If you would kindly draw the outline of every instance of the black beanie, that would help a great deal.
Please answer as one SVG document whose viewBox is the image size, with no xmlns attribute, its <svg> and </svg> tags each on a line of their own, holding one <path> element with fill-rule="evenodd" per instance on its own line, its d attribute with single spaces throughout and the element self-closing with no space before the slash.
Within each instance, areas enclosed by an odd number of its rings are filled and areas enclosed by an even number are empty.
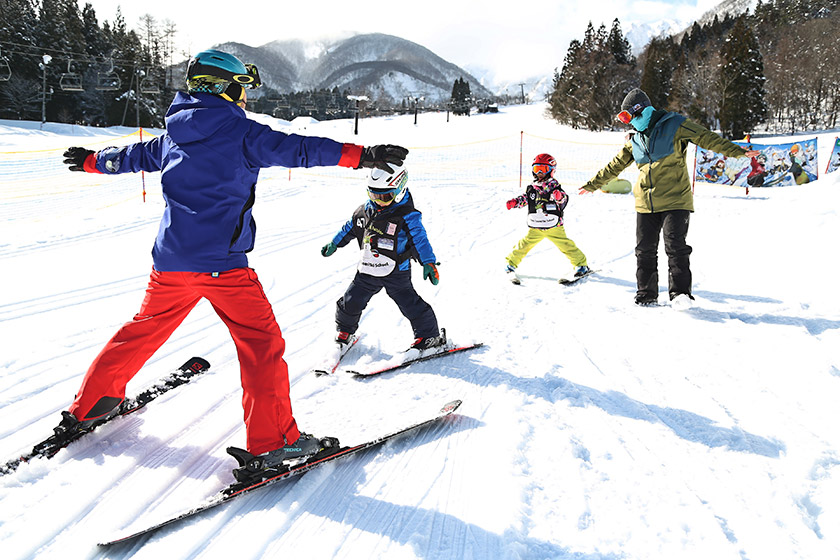
<svg viewBox="0 0 840 560">
<path fill-rule="evenodd" d="M 634 116 L 636 114 L 646 107 L 651 106 L 651 102 L 647 95 L 639 88 L 633 88 L 625 97 L 621 105 L 621 111 L 627 111 Z"/>
</svg>

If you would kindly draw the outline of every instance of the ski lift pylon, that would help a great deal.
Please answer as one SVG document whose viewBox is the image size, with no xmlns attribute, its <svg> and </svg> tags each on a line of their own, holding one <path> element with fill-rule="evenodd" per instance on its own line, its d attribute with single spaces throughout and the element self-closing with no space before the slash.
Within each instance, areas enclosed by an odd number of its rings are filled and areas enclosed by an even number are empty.
<svg viewBox="0 0 840 560">
<path fill-rule="evenodd" d="M 68 65 L 67 72 L 63 73 L 60 78 L 59 83 L 60 88 L 64 91 L 84 91 L 82 84 L 82 78 L 81 74 L 72 71 L 71 67 L 72 63 L 72 59 L 68 59 Z"/>
<path fill-rule="evenodd" d="M 2 55 L 2 51 L 0 51 L 0 81 L 9 81 L 11 77 L 11 68 L 9 64 L 8 59 Z"/>
</svg>

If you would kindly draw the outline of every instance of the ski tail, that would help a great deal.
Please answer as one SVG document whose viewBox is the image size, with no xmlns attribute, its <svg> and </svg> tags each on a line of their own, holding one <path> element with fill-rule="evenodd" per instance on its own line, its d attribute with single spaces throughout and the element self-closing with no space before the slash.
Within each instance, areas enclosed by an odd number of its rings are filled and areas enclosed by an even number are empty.
<svg viewBox="0 0 840 560">
<path fill-rule="evenodd" d="M 580 276 L 575 277 L 571 278 L 560 278 L 558 282 L 563 285 L 572 285 L 598 272 L 598 270 L 591 269 Z"/>
<path fill-rule="evenodd" d="M 81 430 L 70 437 L 65 433 L 60 434 L 57 432 L 44 440 L 34 445 L 31 451 L 11 460 L 0 466 L 0 476 L 12 473 L 22 464 L 39 457 L 50 458 L 73 442 L 115 418 L 132 413 L 142 408 L 161 395 L 188 382 L 195 376 L 205 372 L 210 368 L 210 363 L 202 357 L 193 357 L 178 368 L 136 396 L 125 399 L 119 406 L 119 410 L 114 416 L 108 417 L 89 428 Z"/>
</svg>

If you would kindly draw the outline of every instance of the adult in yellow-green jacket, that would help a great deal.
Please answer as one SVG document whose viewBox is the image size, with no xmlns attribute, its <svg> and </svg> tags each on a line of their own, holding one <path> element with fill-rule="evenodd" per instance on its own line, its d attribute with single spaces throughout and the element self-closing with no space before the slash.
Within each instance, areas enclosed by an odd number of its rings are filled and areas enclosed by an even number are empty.
<svg viewBox="0 0 840 560">
<path fill-rule="evenodd" d="M 755 155 L 759 152 L 748 151 L 676 113 L 654 109 L 647 95 L 638 88 L 630 91 L 623 100 L 618 120 L 633 127 L 636 131 L 613 159 L 580 189 L 580 193 L 595 191 L 616 177 L 634 161 L 639 169 L 639 177 L 633 189 L 637 214 L 636 233 L 637 283 L 636 304 L 645 306 L 656 304 L 658 299 L 657 251 L 661 232 L 669 265 L 669 294 L 671 301 L 681 297 L 685 305 L 694 299 L 691 293 L 691 275 L 689 258 L 692 249 L 686 242 L 690 213 L 694 211 L 692 189 L 686 162 L 687 144 L 692 143 L 729 157 L 742 157 Z"/>
</svg>

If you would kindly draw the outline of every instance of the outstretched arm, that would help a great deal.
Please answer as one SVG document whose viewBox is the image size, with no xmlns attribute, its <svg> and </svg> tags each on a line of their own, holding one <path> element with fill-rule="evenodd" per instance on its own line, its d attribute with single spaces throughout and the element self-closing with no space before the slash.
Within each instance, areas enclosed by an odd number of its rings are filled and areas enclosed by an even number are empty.
<svg viewBox="0 0 840 560">
<path fill-rule="evenodd" d="M 591 179 L 579 189 L 580 194 L 596 191 L 611 180 L 615 178 L 633 162 L 632 145 L 628 142 L 622 148 L 616 156 L 602 169 Z"/>
</svg>

